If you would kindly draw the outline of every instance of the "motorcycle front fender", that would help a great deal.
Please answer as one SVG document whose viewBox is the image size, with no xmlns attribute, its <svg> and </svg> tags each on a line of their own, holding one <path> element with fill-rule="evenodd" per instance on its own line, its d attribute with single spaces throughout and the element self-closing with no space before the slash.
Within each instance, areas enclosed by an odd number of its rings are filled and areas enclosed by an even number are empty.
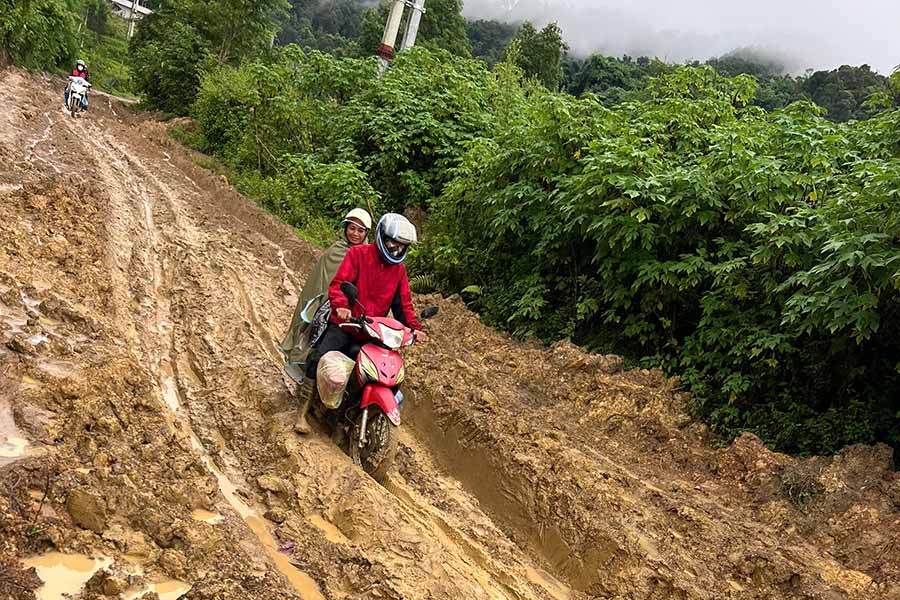
<svg viewBox="0 0 900 600">
<path fill-rule="evenodd" d="M 375 384 L 370 384 L 365 386 L 362 396 L 360 407 L 364 409 L 372 405 L 378 406 L 395 426 L 400 426 L 401 421 L 399 408 L 394 395 L 390 388 Z"/>
</svg>

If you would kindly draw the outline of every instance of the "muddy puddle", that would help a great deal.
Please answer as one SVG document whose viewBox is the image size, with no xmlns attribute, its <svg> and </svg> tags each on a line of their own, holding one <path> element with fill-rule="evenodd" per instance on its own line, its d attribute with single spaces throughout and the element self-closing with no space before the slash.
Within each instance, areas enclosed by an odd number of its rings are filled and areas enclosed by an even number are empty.
<svg viewBox="0 0 900 600">
<path fill-rule="evenodd" d="M 136 590 L 126 592 L 124 596 L 125 600 L 135 600 L 149 593 L 154 593 L 158 596 L 159 600 L 177 600 L 191 590 L 192 586 L 184 582 L 172 579 L 166 579 L 155 582 Z"/>
<path fill-rule="evenodd" d="M 45 584 L 36 591 L 36 600 L 60 600 L 77 595 L 83 588 L 92 575 L 101 569 L 110 566 L 112 560 L 104 558 L 94 560 L 84 555 L 68 554 L 54 552 L 40 556 L 29 558 L 22 561 L 26 567 L 34 567 L 38 576 Z"/>
<path fill-rule="evenodd" d="M 29 443 L 24 434 L 16 425 L 12 415 L 11 405 L 0 399 L 0 465 L 11 463 L 25 455 Z"/>
<path fill-rule="evenodd" d="M 350 544 L 351 540 L 335 525 L 327 520 L 322 516 L 317 514 L 313 514 L 308 519 L 312 524 L 322 531 L 326 538 L 333 543 L 342 544 Z"/>
<path fill-rule="evenodd" d="M 64 379 L 70 377 L 73 373 L 75 369 L 75 364 L 66 361 L 48 359 L 37 362 L 35 366 L 41 371 L 57 379 Z"/>
<path fill-rule="evenodd" d="M 572 596 L 572 590 L 567 586 L 556 579 L 544 570 L 526 566 L 526 575 L 531 582 L 543 588 L 550 596 L 556 600 L 569 600 Z"/>
<path fill-rule="evenodd" d="M 220 514 L 202 509 L 197 509 L 193 511 L 191 515 L 194 520 L 214 525 L 219 524 L 224 521 L 224 517 Z"/>
<path fill-rule="evenodd" d="M 238 496 L 237 488 L 231 480 L 220 470 L 216 466 L 195 434 L 191 432 L 192 445 L 200 452 L 203 462 L 216 478 L 221 492 L 231 506 L 245 522 L 257 538 L 278 569 L 285 577 L 303 600 L 325 600 L 315 581 L 307 574 L 296 567 L 292 564 L 289 557 L 279 551 L 276 541 L 263 518 Z"/>
</svg>

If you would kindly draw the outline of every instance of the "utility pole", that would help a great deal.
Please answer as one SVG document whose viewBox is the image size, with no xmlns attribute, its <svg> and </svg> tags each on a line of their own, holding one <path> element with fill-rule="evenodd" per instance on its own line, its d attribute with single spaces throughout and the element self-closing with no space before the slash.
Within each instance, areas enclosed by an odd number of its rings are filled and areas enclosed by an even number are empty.
<svg viewBox="0 0 900 600">
<path fill-rule="evenodd" d="M 138 0 L 132 0 L 130 11 L 128 27 L 127 35 L 127 39 L 131 39 L 133 37 L 135 25 L 135 8 L 138 4 Z"/>
<path fill-rule="evenodd" d="M 390 12 L 388 18 L 383 36 L 382 42 L 377 51 L 380 61 L 379 74 L 383 73 L 394 56 L 394 49 L 402 18 L 405 4 L 405 0 L 395 0 Z"/>
<path fill-rule="evenodd" d="M 407 23 L 407 28 L 401 49 L 405 50 L 414 46 L 416 41 L 418 30 L 422 15 L 425 13 L 425 0 L 412 0 L 411 4 L 412 12 Z"/>
</svg>

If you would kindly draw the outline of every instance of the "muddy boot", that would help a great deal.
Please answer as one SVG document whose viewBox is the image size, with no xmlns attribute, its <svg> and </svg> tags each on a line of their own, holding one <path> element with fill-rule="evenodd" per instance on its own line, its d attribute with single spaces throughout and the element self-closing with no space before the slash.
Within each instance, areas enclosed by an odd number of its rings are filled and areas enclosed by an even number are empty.
<svg viewBox="0 0 900 600">
<path fill-rule="evenodd" d="M 312 380 L 306 377 L 297 387 L 297 395 L 299 402 L 297 418 L 293 429 L 298 433 L 304 435 L 311 433 L 311 428 L 307 420 L 307 417 L 312 399 L 314 390 Z"/>
</svg>

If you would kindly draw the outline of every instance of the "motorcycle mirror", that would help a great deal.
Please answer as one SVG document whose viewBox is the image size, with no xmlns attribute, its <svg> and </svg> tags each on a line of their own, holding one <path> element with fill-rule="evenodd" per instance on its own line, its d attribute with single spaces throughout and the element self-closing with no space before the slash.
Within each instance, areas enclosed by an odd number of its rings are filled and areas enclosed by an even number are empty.
<svg viewBox="0 0 900 600">
<path fill-rule="evenodd" d="M 437 315 L 440 309 L 436 306 L 429 306 L 422 310 L 420 317 L 423 321 L 431 318 Z"/>
<path fill-rule="evenodd" d="M 358 291 L 357 287 L 353 284 L 349 282 L 342 282 L 340 285 L 340 289 L 342 293 L 346 296 L 350 303 L 350 304 L 354 304 L 357 300 L 358 296 Z"/>
</svg>

